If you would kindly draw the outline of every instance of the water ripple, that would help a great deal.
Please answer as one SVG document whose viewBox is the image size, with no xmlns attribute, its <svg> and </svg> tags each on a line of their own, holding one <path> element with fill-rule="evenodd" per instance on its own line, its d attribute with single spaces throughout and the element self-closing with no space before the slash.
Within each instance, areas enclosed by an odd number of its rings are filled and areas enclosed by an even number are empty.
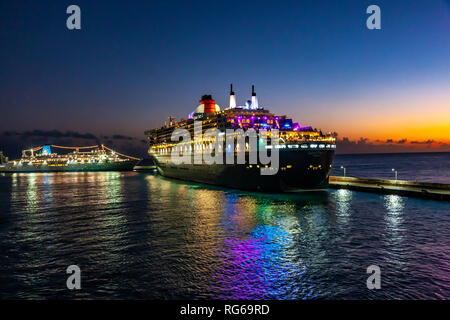
<svg viewBox="0 0 450 320">
<path fill-rule="evenodd" d="M 0 298 L 62 298 L 211 299 L 450 299 L 450 212 L 448 203 L 384 195 L 367 194 L 344 190 L 332 190 L 310 194 L 270 194 L 250 193 L 170 180 L 154 175 L 110 172 L 106 173 L 17 174 L 0 177 L 0 234 L 2 269 L 0 277 Z M 82 291 L 73 292 L 66 289 L 66 267 L 72 264 L 78 264 L 82 271 Z M 382 289 L 369 291 L 366 286 L 366 268 L 374 263 L 382 269 Z"/>
</svg>

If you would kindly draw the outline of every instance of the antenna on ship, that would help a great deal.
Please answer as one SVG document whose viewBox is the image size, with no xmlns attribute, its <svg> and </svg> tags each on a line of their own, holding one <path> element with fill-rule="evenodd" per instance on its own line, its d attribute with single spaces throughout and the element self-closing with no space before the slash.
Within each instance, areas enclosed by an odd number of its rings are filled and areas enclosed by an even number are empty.
<svg viewBox="0 0 450 320">
<path fill-rule="evenodd" d="M 254 87 L 254 85 L 252 85 L 252 95 L 251 104 L 250 108 L 253 109 L 258 109 L 259 107 L 258 103 L 258 99 L 257 99 Z"/>
<path fill-rule="evenodd" d="M 236 102 L 235 95 L 233 91 L 233 87 L 231 83 L 230 86 L 230 96 L 229 107 L 230 109 L 235 108 L 236 108 Z"/>
</svg>

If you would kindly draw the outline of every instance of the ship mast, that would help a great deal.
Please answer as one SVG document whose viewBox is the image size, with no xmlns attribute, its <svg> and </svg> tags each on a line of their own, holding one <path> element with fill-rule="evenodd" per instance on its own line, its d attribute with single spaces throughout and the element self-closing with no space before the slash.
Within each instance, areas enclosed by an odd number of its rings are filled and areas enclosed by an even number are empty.
<svg viewBox="0 0 450 320">
<path fill-rule="evenodd" d="M 258 101 L 257 97 L 255 92 L 254 85 L 252 85 L 252 93 L 251 104 L 250 109 L 257 109 L 259 108 Z"/>
<path fill-rule="evenodd" d="M 231 83 L 230 86 L 230 94 L 229 105 L 229 109 L 237 108 L 236 107 L 236 102 L 235 95 L 233 91 L 233 87 Z"/>
</svg>

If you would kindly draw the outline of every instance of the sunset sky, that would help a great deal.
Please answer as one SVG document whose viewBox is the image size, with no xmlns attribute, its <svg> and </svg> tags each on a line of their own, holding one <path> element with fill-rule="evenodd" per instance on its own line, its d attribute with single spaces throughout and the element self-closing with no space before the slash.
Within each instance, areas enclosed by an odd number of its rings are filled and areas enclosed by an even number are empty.
<svg viewBox="0 0 450 320">
<path fill-rule="evenodd" d="M 287 114 L 302 124 L 337 133 L 345 151 L 349 144 L 348 152 L 450 151 L 450 0 L 330 1 L 232 1 L 38 1 L 1 1 L 0 9 L 0 132 L 23 132 L 35 130 L 89 133 L 96 135 L 124 135 L 144 139 L 144 130 L 163 124 L 168 116 L 185 117 L 197 106 L 202 94 L 212 94 L 219 105 L 227 107 L 229 84 L 233 83 L 239 104 L 250 98 L 251 85 L 255 84 L 260 104 L 278 114 Z M 66 25 L 66 7 L 75 3 L 81 7 L 81 30 L 67 30 Z M 366 25 L 366 7 L 376 3 L 381 9 L 381 30 L 367 30 Z"/>
</svg>

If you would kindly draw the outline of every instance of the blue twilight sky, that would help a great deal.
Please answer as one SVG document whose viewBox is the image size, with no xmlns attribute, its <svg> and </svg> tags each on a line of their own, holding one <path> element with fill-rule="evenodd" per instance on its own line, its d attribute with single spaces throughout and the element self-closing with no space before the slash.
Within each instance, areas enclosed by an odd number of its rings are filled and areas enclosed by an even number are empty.
<svg viewBox="0 0 450 320">
<path fill-rule="evenodd" d="M 219 105 L 227 106 L 229 85 L 233 82 L 239 105 L 249 98 L 251 84 L 255 84 L 260 103 L 276 113 L 290 115 L 299 122 L 355 139 L 366 137 L 373 140 L 391 138 L 425 139 L 422 129 L 431 128 L 432 138 L 450 142 L 450 132 L 444 132 L 450 123 L 450 1 L 439 0 L 301 1 L 150 1 L 49 1 L 0 1 L 0 130 L 70 130 L 100 134 L 122 134 L 143 137 L 143 130 L 162 124 L 169 116 L 184 117 L 195 108 L 202 94 L 211 93 Z M 69 31 L 66 27 L 66 7 L 75 3 L 81 7 L 81 31 Z M 382 30 L 366 29 L 366 7 L 375 3 L 381 8 Z"/>
</svg>

